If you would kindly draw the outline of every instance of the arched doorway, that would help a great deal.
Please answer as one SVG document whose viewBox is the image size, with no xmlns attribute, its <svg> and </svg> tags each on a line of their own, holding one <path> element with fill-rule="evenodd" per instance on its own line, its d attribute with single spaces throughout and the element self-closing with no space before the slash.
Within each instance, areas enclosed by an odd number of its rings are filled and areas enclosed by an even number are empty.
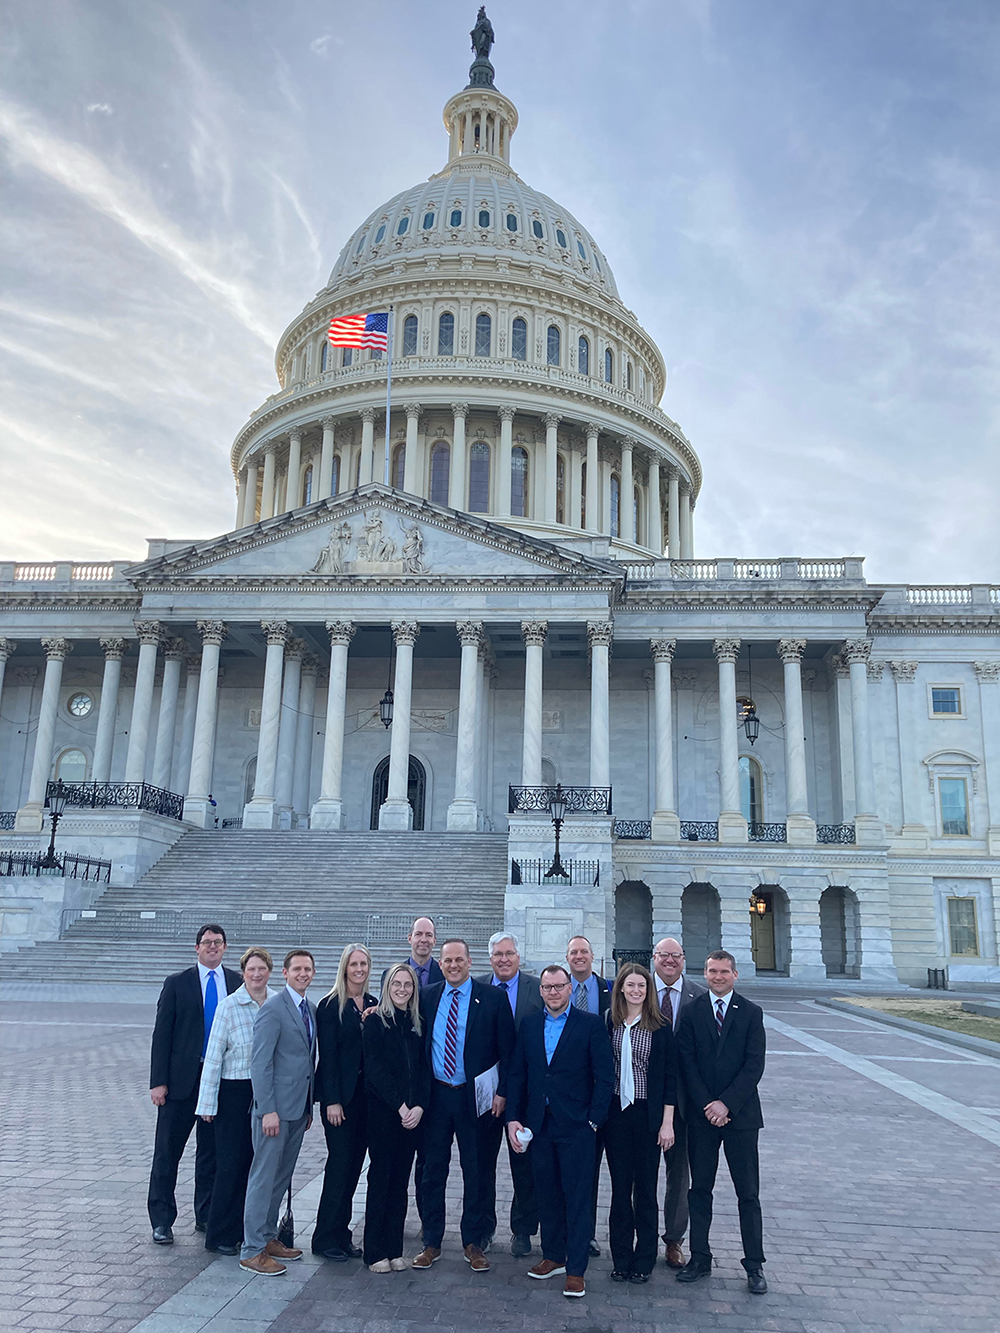
<svg viewBox="0 0 1000 1333">
<path fill-rule="evenodd" d="M 787 895 L 779 886 L 769 885 L 755 889 L 750 901 L 751 945 L 752 958 L 758 973 L 787 973 L 790 960 L 790 927 Z"/>
<path fill-rule="evenodd" d="M 702 972 L 707 954 L 721 947 L 721 911 L 718 893 L 712 885 L 703 883 L 691 883 L 683 892 L 681 902 L 682 941 L 685 952 L 687 970 L 698 973 Z"/>
<path fill-rule="evenodd" d="M 413 811 L 413 831 L 424 830 L 425 811 L 426 773 L 423 764 L 410 754 L 409 759 L 407 799 Z M 379 826 L 379 811 L 387 796 L 390 757 L 386 756 L 376 767 L 373 778 L 370 829 L 377 830 Z"/>
<path fill-rule="evenodd" d="M 617 886 L 615 893 L 615 944 L 613 955 L 617 968 L 627 962 L 637 962 L 649 968 L 652 949 L 652 902 L 650 888 L 643 881 L 624 881 Z"/>
<path fill-rule="evenodd" d="M 851 890 L 840 886 L 832 886 L 824 891 L 819 902 L 822 959 L 828 977 L 857 977 L 859 973 L 859 915 L 857 898 Z"/>
</svg>

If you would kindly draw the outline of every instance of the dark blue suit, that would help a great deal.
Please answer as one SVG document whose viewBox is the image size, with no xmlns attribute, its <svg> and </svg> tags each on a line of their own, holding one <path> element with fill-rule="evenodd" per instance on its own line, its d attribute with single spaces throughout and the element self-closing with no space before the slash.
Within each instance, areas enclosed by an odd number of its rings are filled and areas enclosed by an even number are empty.
<svg viewBox="0 0 1000 1333">
<path fill-rule="evenodd" d="M 543 1258 L 566 1265 L 567 1276 L 584 1276 L 591 1236 L 591 1191 L 596 1149 L 595 1127 L 604 1124 L 614 1090 L 614 1071 L 611 1047 L 604 1022 L 596 1014 L 585 1014 L 571 1007 L 550 1064 L 546 1059 L 544 1040 L 546 1011 L 528 1015 L 522 1020 L 508 1081 L 507 1120 L 523 1123 L 535 1135 L 527 1150 L 531 1158 L 540 1218 Z"/>
</svg>

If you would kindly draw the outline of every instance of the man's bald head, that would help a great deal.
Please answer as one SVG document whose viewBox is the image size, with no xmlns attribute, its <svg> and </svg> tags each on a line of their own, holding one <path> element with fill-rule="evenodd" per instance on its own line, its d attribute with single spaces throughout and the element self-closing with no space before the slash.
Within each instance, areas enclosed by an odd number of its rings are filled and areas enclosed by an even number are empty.
<svg viewBox="0 0 1000 1333">
<path fill-rule="evenodd" d="M 665 937 L 656 943 L 653 950 L 652 961 L 656 973 L 667 986 L 672 985 L 683 974 L 685 963 L 683 947 L 678 940 L 672 937 Z"/>
<path fill-rule="evenodd" d="M 419 917 L 413 923 L 408 938 L 412 958 L 417 964 L 424 966 L 431 957 L 436 944 L 436 932 L 433 920 L 428 917 Z"/>
</svg>

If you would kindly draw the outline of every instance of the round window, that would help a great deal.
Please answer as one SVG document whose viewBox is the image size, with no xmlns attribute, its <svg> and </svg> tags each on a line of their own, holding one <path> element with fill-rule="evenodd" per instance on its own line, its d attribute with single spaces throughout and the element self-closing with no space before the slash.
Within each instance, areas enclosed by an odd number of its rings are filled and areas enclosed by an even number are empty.
<svg viewBox="0 0 1000 1333">
<path fill-rule="evenodd" d="M 82 691 L 71 696 L 68 702 L 67 707 L 70 714 L 78 718 L 83 718 L 89 715 L 93 708 L 94 701 L 90 695 Z"/>
</svg>

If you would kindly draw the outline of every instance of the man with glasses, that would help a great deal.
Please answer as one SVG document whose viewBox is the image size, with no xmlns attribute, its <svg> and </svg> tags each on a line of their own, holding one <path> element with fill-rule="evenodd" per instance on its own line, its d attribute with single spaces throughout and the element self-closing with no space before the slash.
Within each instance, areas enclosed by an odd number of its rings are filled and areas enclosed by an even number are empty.
<svg viewBox="0 0 1000 1333">
<path fill-rule="evenodd" d="M 594 951 L 586 936 L 574 936 L 568 941 L 566 955 L 572 980 L 571 1004 L 584 1013 L 594 1013 L 603 1019 L 610 1007 L 611 986 L 607 980 L 593 971 Z M 596 1230 L 601 1164 L 604 1151 L 604 1137 L 603 1129 L 597 1134 L 591 1205 L 591 1238 L 589 1244 L 589 1252 L 592 1257 L 600 1257 L 601 1250 L 596 1238 Z"/>
<path fill-rule="evenodd" d="M 519 1031 L 522 1019 L 528 1014 L 541 1011 L 543 1005 L 539 989 L 540 978 L 521 969 L 518 938 L 511 933 L 501 931 L 490 937 L 489 948 L 492 971 L 474 979 L 480 983 L 499 989 L 507 998 L 513 1015 L 515 1030 Z M 510 1213 L 511 1238 L 510 1251 L 515 1258 L 529 1256 L 532 1248 L 531 1238 L 538 1230 L 538 1218 L 530 1162 L 524 1154 L 515 1154 L 508 1142 L 508 1153 L 513 1184 L 513 1197 Z M 494 1120 L 488 1124 L 486 1156 L 482 1166 L 485 1197 L 493 1202 L 489 1236 L 496 1229 L 495 1194 L 496 1164 L 503 1133 L 502 1121 Z"/>
<path fill-rule="evenodd" d="M 682 1244 L 688 1223 L 689 1170 L 687 1148 L 686 1099 L 682 1081 L 678 1079 L 678 1102 L 674 1110 L 675 1145 L 664 1152 L 666 1186 L 664 1200 L 664 1228 L 662 1236 L 666 1247 L 665 1262 L 676 1270 L 684 1267 Z M 653 970 L 658 1002 L 662 1014 L 676 1033 L 683 1009 L 705 991 L 704 987 L 691 982 L 684 974 L 685 956 L 682 945 L 675 938 L 667 937 L 656 943 L 652 956 Z"/>
</svg>

